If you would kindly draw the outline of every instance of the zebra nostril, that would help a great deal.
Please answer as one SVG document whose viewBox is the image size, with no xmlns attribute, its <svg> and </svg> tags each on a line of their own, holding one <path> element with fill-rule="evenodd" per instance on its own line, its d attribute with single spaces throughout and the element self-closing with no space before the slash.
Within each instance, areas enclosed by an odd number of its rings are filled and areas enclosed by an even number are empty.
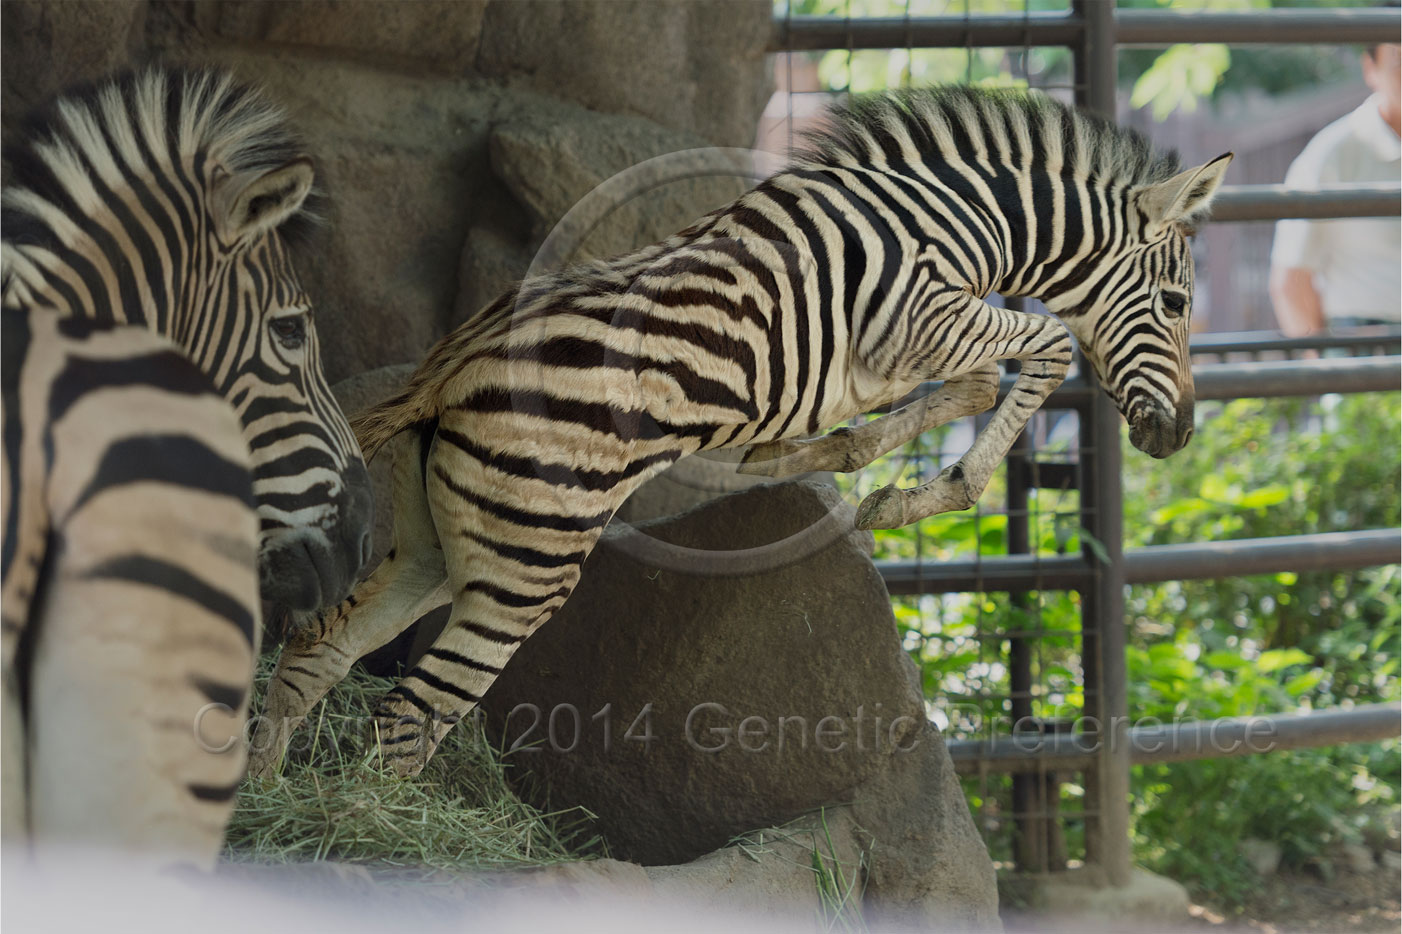
<svg viewBox="0 0 1402 934">
<path fill-rule="evenodd" d="M 373 548 L 373 539 L 371 531 L 368 529 L 362 533 L 360 540 L 360 568 L 363 568 L 369 561 L 371 557 Z"/>
</svg>

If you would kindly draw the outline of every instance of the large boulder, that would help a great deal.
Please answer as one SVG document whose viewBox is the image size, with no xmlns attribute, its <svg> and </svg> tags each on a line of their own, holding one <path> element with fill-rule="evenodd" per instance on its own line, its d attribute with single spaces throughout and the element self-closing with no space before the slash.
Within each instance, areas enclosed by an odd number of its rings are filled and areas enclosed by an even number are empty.
<svg viewBox="0 0 1402 934">
<path fill-rule="evenodd" d="M 481 74 L 556 94 L 598 111 L 636 114 L 671 128 L 696 133 L 718 145 L 749 146 L 754 140 L 756 121 L 769 95 L 766 53 L 771 33 L 772 4 L 767 0 L 539 0 L 529 3 L 501 0 L 488 5 L 476 67 Z"/>
<path fill-rule="evenodd" d="M 871 534 L 852 530 L 848 508 L 834 489 L 811 484 L 767 484 L 714 501 L 680 516 L 609 531 L 586 564 L 581 583 L 562 611 L 521 648 L 487 697 L 487 721 L 520 770 L 533 776 L 557 804 L 583 805 L 599 817 L 598 827 L 615 855 L 649 864 L 685 862 L 711 852 L 741 832 L 790 820 L 816 807 L 849 801 L 849 791 L 887 767 L 924 728 L 923 704 L 897 636 L 883 582 L 870 561 Z"/>
<path fill-rule="evenodd" d="M 615 855 L 650 865 L 688 863 L 753 829 L 773 826 L 823 808 L 862 845 L 874 909 L 896 919 L 938 921 L 947 927 L 997 928 L 996 891 L 991 863 L 971 820 L 941 736 L 927 721 L 914 667 L 902 650 L 885 587 L 869 556 L 873 540 L 852 528 L 851 510 L 831 486 L 802 482 L 761 485 L 708 502 L 681 516 L 610 528 L 585 566 L 582 582 L 563 610 L 521 648 L 483 703 L 489 731 L 508 753 L 524 794 L 547 807 L 582 805 L 598 815 L 597 827 Z"/>
<path fill-rule="evenodd" d="M 459 266 L 459 293 L 452 323 L 464 321 L 520 278 L 586 259 L 614 256 L 666 238 L 716 208 L 734 200 L 757 181 L 759 174 L 747 155 L 713 148 L 701 135 L 666 127 L 639 117 L 602 114 L 546 98 L 526 96 L 491 126 L 487 142 L 491 173 L 503 187 L 507 202 L 498 209 L 479 211 L 473 228 L 468 234 Z"/>
<path fill-rule="evenodd" d="M 98 79 L 128 66 L 144 42 L 146 4 L 137 0 L 71 0 L 59 4 L 42 0 L 8 0 L 1 6 L 3 26 L 0 30 L 0 72 L 3 76 L 3 93 L 0 97 L 0 108 L 6 129 L 13 129 L 26 114 L 68 86 Z"/>
<path fill-rule="evenodd" d="M 487 0 L 415 0 L 409 11 L 402 0 L 321 0 L 317 2 L 274 3 L 220 0 L 198 11 L 205 29 L 226 39 L 338 52 L 350 58 L 412 71 L 462 75 L 474 69 Z"/>
</svg>

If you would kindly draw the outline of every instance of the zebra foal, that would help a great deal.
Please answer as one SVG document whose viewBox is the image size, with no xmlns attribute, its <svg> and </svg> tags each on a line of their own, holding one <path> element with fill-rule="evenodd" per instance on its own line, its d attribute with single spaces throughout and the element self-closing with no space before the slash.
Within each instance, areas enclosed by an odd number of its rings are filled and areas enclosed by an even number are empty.
<svg viewBox="0 0 1402 934">
<path fill-rule="evenodd" d="M 6 154 L 14 171 L 0 203 L 0 314 L 4 314 L 3 523 L 4 826 L 6 835 L 96 841 L 172 853 L 206 866 L 213 861 L 244 766 L 243 725 L 260 627 L 259 597 L 305 610 L 343 599 L 370 551 L 371 493 L 358 446 L 322 375 L 310 303 L 290 262 L 287 239 L 302 218 L 313 181 L 312 165 L 280 113 L 259 94 L 218 72 L 151 70 L 60 98 Z"/>
<path fill-rule="evenodd" d="M 290 730 L 357 657 L 389 640 L 435 600 L 452 599 L 452 615 L 440 638 L 374 712 L 381 748 L 400 773 L 417 773 L 447 729 L 475 706 L 519 645 L 566 601 L 602 528 L 629 493 L 684 455 L 714 447 L 750 446 L 744 470 L 776 476 L 807 470 L 854 470 L 927 429 L 995 404 L 1000 359 L 1021 362 L 1014 389 L 960 461 L 912 490 L 880 489 L 862 501 L 856 520 L 864 528 L 894 527 L 973 504 L 1032 412 L 1063 379 L 1073 352 L 1068 327 L 1130 425 L 1133 444 L 1158 458 L 1182 448 L 1192 432 L 1193 392 L 1187 346 L 1194 277 L 1188 235 L 1208 209 L 1231 155 L 1180 172 L 1176 156 L 1154 151 L 1143 137 L 1035 94 L 948 87 L 854 99 L 788 168 L 670 239 L 626 256 L 524 281 L 439 343 L 400 393 L 355 420 L 367 457 L 401 433 L 407 437 L 396 458 L 394 550 L 346 603 L 314 620 L 285 646 L 251 753 L 255 772 L 274 768 Z M 933 396 L 869 424 L 809 441 L 808 436 L 892 401 L 932 378 L 946 381 Z M 1040 298 L 1059 319 L 993 307 L 983 298 L 992 292 Z"/>
</svg>

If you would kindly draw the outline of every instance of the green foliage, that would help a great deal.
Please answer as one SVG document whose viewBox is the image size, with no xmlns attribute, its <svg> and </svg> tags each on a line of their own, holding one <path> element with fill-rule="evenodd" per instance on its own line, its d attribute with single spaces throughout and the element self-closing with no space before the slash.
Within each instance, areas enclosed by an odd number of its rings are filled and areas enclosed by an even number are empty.
<svg viewBox="0 0 1402 934">
<path fill-rule="evenodd" d="M 1340 47 L 1244 47 L 1233 49 L 1221 44 L 1196 44 L 1157 49 L 1124 48 L 1119 51 L 1118 71 L 1120 87 L 1130 89 L 1134 107 L 1150 106 L 1155 119 L 1162 120 L 1177 110 L 1193 112 L 1203 101 L 1254 90 L 1274 95 L 1299 89 L 1358 79 L 1357 51 Z M 864 92 L 908 85 L 951 83 L 991 84 L 1000 86 L 1065 85 L 1072 81 L 1070 51 L 1057 46 L 1025 49 L 950 49 L 834 50 L 817 54 L 820 83 L 826 90 Z M 919 0 L 775 0 L 776 15 L 823 15 L 841 17 L 949 16 L 1054 11 L 1066 10 L 1066 0 L 953 0 L 937 4 Z M 1120 8 L 1238 11 L 1304 6 L 1358 6 L 1357 0 L 1116 0 Z"/>
<path fill-rule="evenodd" d="M 1210 96 L 1231 64 L 1231 54 L 1224 44 L 1178 44 L 1170 47 L 1157 57 L 1149 68 L 1135 81 L 1131 98 L 1132 107 L 1141 107 L 1152 104 L 1154 118 L 1161 121 L 1178 109 L 1189 113 L 1196 110 L 1199 99 Z"/>
<path fill-rule="evenodd" d="M 1189 581 L 1131 588 L 1126 607 L 1131 623 L 1128 655 L 1131 715 L 1196 721 L 1398 699 L 1402 632 L 1398 567 L 1349 572 L 1285 573 L 1210 581 Z M 1395 526 L 1399 523 L 1399 430 L 1402 414 L 1398 393 L 1309 400 L 1242 400 L 1204 407 L 1200 429 L 1188 449 L 1160 464 L 1126 453 L 1126 545 L 1206 541 Z M 1333 846 L 1386 823 L 1388 811 L 1397 807 L 1401 761 L 1396 741 L 1137 767 L 1133 778 L 1136 857 L 1143 865 L 1187 883 L 1199 895 L 1231 909 L 1259 884 L 1240 847 L 1247 837 L 1278 843 L 1285 865 L 1330 871 Z"/>
<path fill-rule="evenodd" d="M 1285 573 L 1135 586 L 1127 594 L 1130 716 L 1169 722 L 1278 713 L 1402 698 L 1402 576 L 1394 566 L 1347 572 Z M 1170 460 L 1155 461 L 1125 445 L 1125 547 L 1397 526 L 1402 515 L 1402 395 L 1386 393 L 1307 400 L 1250 400 L 1202 404 L 1194 442 Z M 1233 907 L 1254 883 L 1239 843 L 1248 836 L 1278 843 L 1287 865 L 1328 869 L 1331 847 L 1381 824 L 1397 803 L 1401 763 L 1396 742 L 1136 767 L 1133 780 L 1136 856 L 1145 866 L 1179 879 L 1221 907 Z M 1077 596 L 1049 591 L 1014 597 L 1003 594 L 956 594 L 892 600 L 908 649 L 920 667 L 933 712 L 956 738 L 1006 734 L 1011 711 L 1008 661 L 1013 639 L 1028 635 L 1036 717 L 1074 717 L 1083 705 Z M 1006 483 L 1001 472 L 978 508 L 878 535 L 878 557 L 935 561 L 1007 553 Z M 1079 528 L 1077 494 L 1042 491 L 1033 495 L 1033 546 L 1044 556 L 1094 549 Z M 966 791 L 996 859 L 1011 858 L 1010 785 L 997 777 L 967 780 Z M 939 465 L 927 452 L 949 446 L 948 429 L 905 449 L 901 463 L 852 490 L 854 497 L 887 482 L 915 483 Z M 1081 788 L 1065 785 L 1062 806 L 1079 810 Z M 1074 854 L 1084 828 L 1070 821 L 1065 829 Z"/>
</svg>

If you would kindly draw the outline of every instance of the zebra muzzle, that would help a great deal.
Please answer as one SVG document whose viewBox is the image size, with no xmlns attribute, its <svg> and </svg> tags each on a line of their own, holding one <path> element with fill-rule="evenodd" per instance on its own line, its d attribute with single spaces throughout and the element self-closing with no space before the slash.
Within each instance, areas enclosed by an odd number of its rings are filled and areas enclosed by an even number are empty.
<svg viewBox="0 0 1402 934">
<path fill-rule="evenodd" d="M 322 527 L 295 530 L 270 546 L 262 556 L 260 577 L 263 600 L 297 611 L 311 611 L 337 603 L 347 596 L 371 555 L 374 512 L 373 494 L 367 470 L 357 459 L 345 469 L 343 493 L 335 500 L 335 519 Z"/>
<path fill-rule="evenodd" d="M 1185 411 L 1169 412 L 1157 407 L 1142 409 L 1130 423 L 1130 439 L 1135 448 L 1158 459 L 1166 458 L 1186 446 L 1193 433 L 1192 406 L 1190 402 Z"/>
</svg>

